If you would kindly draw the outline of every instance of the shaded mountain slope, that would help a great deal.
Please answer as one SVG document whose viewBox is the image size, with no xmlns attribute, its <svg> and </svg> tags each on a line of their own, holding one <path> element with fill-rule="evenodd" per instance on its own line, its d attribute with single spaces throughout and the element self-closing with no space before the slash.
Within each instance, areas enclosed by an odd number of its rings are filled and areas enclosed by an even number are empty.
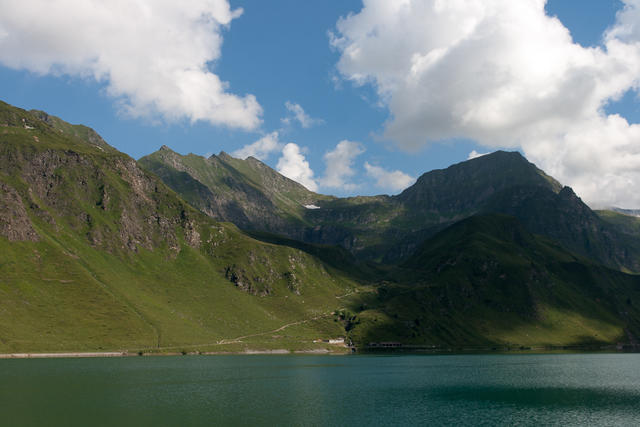
<svg viewBox="0 0 640 427">
<path fill-rule="evenodd" d="M 615 228 L 619 232 L 632 238 L 640 238 L 640 217 L 633 213 L 627 213 L 619 211 L 607 210 L 597 210 L 596 213 L 600 218 Z"/>
<path fill-rule="evenodd" d="M 463 346 L 582 345 L 634 340 L 640 334 L 640 277 L 612 270 L 570 253 L 554 242 L 530 233 L 516 218 L 497 214 L 472 216 L 455 224 L 427 240 L 379 292 L 378 297 L 369 301 L 367 306 L 353 307 L 357 313 L 352 318 L 351 339 L 364 346 L 373 341 L 393 340 L 422 346 L 441 345 Z"/>
<path fill-rule="evenodd" d="M 640 272 L 640 248 L 635 241 L 601 218 L 585 204 L 581 200 L 570 187 L 564 187 L 558 194 L 542 187 L 518 186 L 504 191 L 494 196 L 482 210 L 486 212 L 499 212 L 517 217 L 529 231 L 549 237 L 562 244 L 565 248 L 616 269 Z"/>
<path fill-rule="evenodd" d="M 453 165 L 446 169 L 427 172 L 420 177 L 416 183 L 399 194 L 396 199 L 412 209 L 412 213 L 416 215 L 432 213 L 453 216 L 475 211 L 494 195 L 509 188 L 524 186 L 545 188 L 556 193 L 560 191 L 562 187 L 559 183 L 529 162 L 518 152 L 497 151 L 490 154 Z"/>
</svg>

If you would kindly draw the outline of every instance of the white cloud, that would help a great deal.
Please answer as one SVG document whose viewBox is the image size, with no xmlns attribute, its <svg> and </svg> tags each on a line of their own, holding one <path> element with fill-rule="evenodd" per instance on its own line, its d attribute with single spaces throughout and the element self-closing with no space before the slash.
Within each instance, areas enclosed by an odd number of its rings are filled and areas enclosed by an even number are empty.
<svg viewBox="0 0 640 427">
<path fill-rule="evenodd" d="M 634 207 L 640 204 L 640 126 L 604 112 L 604 106 L 630 90 L 639 91 L 640 80 L 640 0 L 627 0 L 614 25 L 603 36 L 603 46 L 586 48 L 572 42 L 570 33 L 557 18 L 545 15 L 545 0 L 398 0 L 364 0 L 363 10 L 339 20 L 331 42 L 342 54 L 337 66 L 344 77 L 358 84 L 374 84 L 380 98 L 389 108 L 390 116 L 383 135 L 406 150 L 414 150 L 432 142 L 457 138 L 471 138 L 488 147 L 520 148 L 528 158 L 563 182 L 574 187 L 577 193 L 593 204 L 611 204 Z"/>
<path fill-rule="evenodd" d="M 640 41 L 640 0 L 625 0 L 625 5 L 621 12 L 618 13 L 616 25 L 611 28 L 606 34 L 607 39 L 618 39 L 626 43 L 631 43 Z"/>
<path fill-rule="evenodd" d="M 297 144 L 293 143 L 287 143 L 282 150 L 282 157 L 278 160 L 277 169 L 281 174 L 301 184 L 311 191 L 317 191 L 318 186 L 313 177 L 314 174 L 308 162 Z"/>
<path fill-rule="evenodd" d="M 246 129 L 255 129 L 261 122 L 262 109 L 253 95 L 237 96 L 229 92 L 229 85 L 209 70 L 208 65 L 221 57 L 222 31 L 242 13 L 242 9 L 231 10 L 227 0 L 193 0 L 186 2 L 163 0 L 81 0 L 0 0 L 0 63 L 11 68 L 28 70 L 41 74 L 81 76 L 106 83 L 106 92 L 117 99 L 122 111 L 135 117 L 160 115 L 167 120 L 187 119 L 193 121 L 203 120 L 213 124 Z"/>
<path fill-rule="evenodd" d="M 290 113 L 290 116 L 283 118 L 282 121 L 285 124 L 290 124 L 294 120 L 298 121 L 303 128 L 308 128 L 314 125 L 323 123 L 323 119 L 316 119 L 309 116 L 299 104 L 286 101 L 285 105 L 287 109 Z"/>
<path fill-rule="evenodd" d="M 279 133 L 275 131 L 264 136 L 255 142 L 245 146 L 233 152 L 232 156 L 243 159 L 252 156 L 264 162 L 272 153 L 280 150 L 284 147 L 283 143 L 279 141 Z"/>
<path fill-rule="evenodd" d="M 404 189 L 415 182 L 416 179 L 398 170 L 392 171 L 388 171 L 379 166 L 372 165 L 365 161 L 365 169 L 368 175 L 376 180 L 376 186 L 383 189 L 393 191 L 399 191 Z"/>
<path fill-rule="evenodd" d="M 469 160 L 484 156 L 490 153 L 480 153 L 475 150 L 472 150 L 469 154 L 467 158 L 467 160 Z"/>
<path fill-rule="evenodd" d="M 326 167 L 324 177 L 319 181 L 323 187 L 337 188 L 348 191 L 357 188 L 357 185 L 349 181 L 355 174 L 353 167 L 353 162 L 356 157 L 365 151 L 360 143 L 344 140 L 337 144 L 334 150 L 327 152 L 324 156 Z"/>
</svg>

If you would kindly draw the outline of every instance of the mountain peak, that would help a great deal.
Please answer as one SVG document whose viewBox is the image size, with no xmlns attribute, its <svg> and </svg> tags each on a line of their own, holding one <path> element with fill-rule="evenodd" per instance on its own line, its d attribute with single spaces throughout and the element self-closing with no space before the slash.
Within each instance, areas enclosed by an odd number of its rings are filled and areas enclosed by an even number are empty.
<svg viewBox="0 0 640 427">
<path fill-rule="evenodd" d="M 473 210 L 494 194 L 507 188 L 518 186 L 534 186 L 547 188 L 557 193 L 562 189 L 561 185 L 531 163 L 518 152 L 497 151 L 480 157 L 455 164 L 445 169 L 434 170 L 426 173 L 419 177 L 415 184 L 402 192 L 397 198 L 402 201 L 423 210 L 436 209 L 440 211 L 458 211 Z"/>
<path fill-rule="evenodd" d="M 462 162 L 460 163 L 473 162 L 490 161 L 503 160 L 520 161 L 524 161 L 528 162 L 526 158 L 518 151 L 512 151 L 498 150 L 493 152 L 475 157 Z"/>
<path fill-rule="evenodd" d="M 220 152 L 217 157 L 221 159 L 222 160 L 229 160 L 233 159 L 233 157 L 224 151 L 220 151 Z"/>
<path fill-rule="evenodd" d="M 526 158 L 518 151 L 497 150 L 495 151 L 482 156 L 476 158 L 486 158 L 499 157 L 517 159 L 526 160 Z"/>
<path fill-rule="evenodd" d="M 250 156 L 245 159 L 246 162 L 256 165 L 264 166 L 268 167 L 266 164 L 256 157 Z"/>
</svg>

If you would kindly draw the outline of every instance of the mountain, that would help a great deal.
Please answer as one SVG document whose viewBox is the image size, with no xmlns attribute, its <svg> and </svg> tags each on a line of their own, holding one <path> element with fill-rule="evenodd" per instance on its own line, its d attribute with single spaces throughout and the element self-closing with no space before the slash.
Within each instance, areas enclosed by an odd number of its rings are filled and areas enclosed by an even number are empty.
<svg viewBox="0 0 640 427">
<path fill-rule="evenodd" d="M 284 177 L 256 159 L 237 160 L 224 153 L 207 159 L 193 154 L 184 156 L 165 148 L 139 160 L 142 165 L 162 178 L 166 183 L 194 206 L 216 219 L 233 222 L 243 229 L 271 232 L 310 243 L 340 245 L 361 259 L 396 264 L 410 255 L 422 241 L 451 224 L 475 214 L 494 212 L 515 216 L 532 232 L 555 239 L 570 250 L 603 263 L 608 266 L 629 271 L 640 271 L 640 247 L 583 203 L 569 187 L 564 187 L 518 153 L 500 151 L 423 174 L 416 183 L 396 196 L 383 196 L 338 198 L 319 195 Z M 317 209 L 306 209 L 311 204 Z"/>
<path fill-rule="evenodd" d="M 396 196 L 336 198 L 313 193 L 255 159 L 239 160 L 222 153 L 209 158 L 179 155 L 165 147 L 138 162 L 108 145 L 95 131 L 37 111 L 28 112 L 0 102 L 0 352 L 121 350 L 150 352 L 233 351 L 252 349 L 327 350 L 335 347 L 314 340 L 342 337 L 364 350 L 372 343 L 390 341 L 425 348 L 493 348 L 547 345 L 612 345 L 620 342 L 635 345 L 640 332 L 640 276 L 624 273 L 635 268 L 640 238 L 637 218 L 616 213 L 591 211 L 568 187 L 561 186 L 517 153 L 499 152 L 422 175 L 414 185 Z"/>
<path fill-rule="evenodd" d="M 633 238 L 640 238 L 640 217 L 635 214 L 636 211 L 624 210 L 625 211 L 617 210 L 600 210 L 595 213 L 604 221 L 612 226 L 621 233 Z"/>
<path fill-rule="evenodd" d="M 327 200 L 332 198 L 311 192 L 298 183 L 283 176 L 253 157 L 243 160 L 234 158 L 223 152 L 207 158 L 191 154 L 184 157 L 164 146 L 160 150 L 140 159 L 139 164 L 156 174 L 168 185 L 194 206 L 216 220 L 232 222 L 242 228 L 250 230 L 264 230 L 284 234 L 290 237 L 301 239 L 304 228 L 311 225 L 304 220 L 305 206 L 315 205 L 320 200 Z"/>
<path fill-rule="evenodd" d="M 426 347 L 445 343 L 450 346 L 494 346 L 498 343 L 503 346 L 562 345 L 600 345 L 607 342 L 628 341 L 636 342 L 640 329 L 640 277 L 612 270 L 569 252 L 553 241 L 531 233 L 515 217 L 499 214 L 482 214 L 465 219 L 447 228 L 426 241 L 379 290 L 376 298 L 371 298 L 366 305 L 350 315 L 352 339 L 365 345 L 372 342 L 394 341 Z"/>
<path fill-rule="evenodd" d="M 640 210 L 638 209 L 626 209 L 614 207 L 607 209 L 627 216 L 640 217 Z"/>
<path fill-rule="evenodd" d="M 421 238 L 430 233 L 429 228 L 436 230 L 449 223 L 477 212 L 490 197 L 505 189 L 520 185 L 538 185 L 557 192 L 562 188 L 559 184 L 529 163 L 518 153 L 499 152 L 477 159 L 425 174 L 412 186 L 397 196 L 386 196 L 335 198 L 310 192 L 300 185 L 286 178 L 254 158 L 234 159 L 225 153 L 207 158 L 191 154 L 184 156 L 163 147 L 159 151 L 140 159 L 140 164 L 160 177 L 172 188 L 192 204 L 213 218 L 233 222 L 242 228 L 279 233 L 295 239 L 315 243 L 338 244 L 365 258 L 372 259 L 384 257 L 390 251 L 397 251 L 397 243 L 418 233 Z M 305 206 L 313 206 L 318 208 L 308 210 Z"/>
<path fill-rule="evenodd" d="M 436 212 L 440 215 L 454 216 L 474 211 L 501 192 L 514 187 L 539 187 L 557 193 L 562 189 L 561 185 L 527 160 L 518 152 L 497 151 L 490 154 L 456 164 L 444 170 L 436 170 L 423 174 L 416 183 L 397 196 L 398 200 L 412 208 L 415 215 L 426 215 L 431 212 Z"/>
<path fill-rule="evenodd" d="M 129 349 L 153 351 L 223 350 L 247 348 L 313 348 L 312 339 L 338 336 L 345 331 L 333 320 L 331 313 L 345 303 L 342 296 L 362 287 L 343 271 L 350 266 L 342 264 L 335 268 L 312 253 L 323 253 L 323 248 L 308 245 L 302 248 L 259 241 L 238 230 L 233 224 L 216 222 L 189 205 L 159 179 L 139 167 L 135 160 L 107 145 L 97 134 L 84 126 L 74 126 L 38 111 L 29 112 L 1 103 L 0 116 L 0 352 Z"/>
</svg>

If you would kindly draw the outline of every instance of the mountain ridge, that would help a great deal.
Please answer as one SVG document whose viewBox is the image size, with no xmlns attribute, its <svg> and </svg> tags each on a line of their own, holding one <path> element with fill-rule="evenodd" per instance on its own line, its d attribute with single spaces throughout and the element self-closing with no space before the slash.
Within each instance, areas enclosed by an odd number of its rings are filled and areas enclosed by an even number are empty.
<svg viewBox="0 0 640 427">
<path fill-rule="evenodd" d="M 374 342 L 389 341 L 426 348 L 503 347 L 538 345 L 612 345 L 620 342 L 634 344 L 640 334 L 640 285 L 637 275 L 626 274 L 619 259 L 637 260 L 633 247 L 640 239 L 636 218 L 613 213 L 594 213 L 567 187 L 560 187 L 518 154 L 506 153 L 428 174 L 401 205 L 393 195 L 341 199 L 309 192 L 254 159 L 245 162 L 222 153 L 209 160 L 195 155 L 181 156 L 166 147 L 155 174 L 129 156 L 101 143 L 92 131 L 43 114 L 0 105 L 0 352 L 126 349 L 144 352 L 239 351 L 250 349 L 331 350 L 321 339 L 343 337 L 361 351 Z M 217 221 L 196 208 L 198 194 L 217 194 L 235 200 L 224 192 L 235 191 L 238 198 L 257 193 L 245 217 L 259 218 L 265 206 L 281 209 L 280 224 L 297 224 L 305 242 L 263 230 L 243 231 L 232 223 Z M 457 197 L 438 204 L 434 195 L 453 190 Z M 385 262 L 384 255 L 410 248 L 392 263 Z M 190 201 L 181 196 L 180 185 L 192 192 Z M 484 194 L 476 190 L 485 183 L 492 189 Z M 316 203 L 321 209 L 305 209 L 306 202 Z M 339 241 L 342 247 L 318 243 Z M 170 159 L 183 171 L 168 167 Z M 474 186 L 459 186 L 471 178 Z"/>
<path fill-rule="evenodd" d="M 157 152 L 139 159 L 142 165 L 163 178 L 165 182 L 193 205 L 216 219 L 230 221 L 247 230 L 272 232 L 309 243 L 340 245 L 361 259 L 389 263 L 397 263 L 408 257 L 421 241 L 457 221 L 481 212 L 495 212 L 516 216 L 532 231 L 558 240 L 569 249 L 613 267 L 640 272 L 640 246 L 626 241 L 624 249 L 617 243 L 625 240 L 623 234 L 592 211 L 569 187 L 565 187 L 524 158 L 519 152 L 500 151 L 422 174 L 413 185 L 397 195 L 360 196 L 339 198 L 312 193 L 300 186 L 295 188 L 300 191 L 283 202 L 276 200 L 275 194 L 284 192 L 275 185 L 264 185 L 259 178 L 249 176 L 247 169 L 262 176 L 278 177 L 291 185 L 292 181 L 282 176 L 265 164 L 255 159 L 235 159 L 225 153 L 223 163 L 233 165 L 233 185 L 207 177 L 207 160 L 219 161 L 215 155 L 208 159 L 191 154 L 184 156 L 172 151 L 169 157 Z M 211 206 L 225 197 L 226 210 L 214 210 Z M 187 173 L 190 177 L 177 177 L 175 171 Z M 314 204 L 319 209 L 303 209 L 306 204 Z M 198 163 L 197 172 L 190 165 Z"/>
</svg>

